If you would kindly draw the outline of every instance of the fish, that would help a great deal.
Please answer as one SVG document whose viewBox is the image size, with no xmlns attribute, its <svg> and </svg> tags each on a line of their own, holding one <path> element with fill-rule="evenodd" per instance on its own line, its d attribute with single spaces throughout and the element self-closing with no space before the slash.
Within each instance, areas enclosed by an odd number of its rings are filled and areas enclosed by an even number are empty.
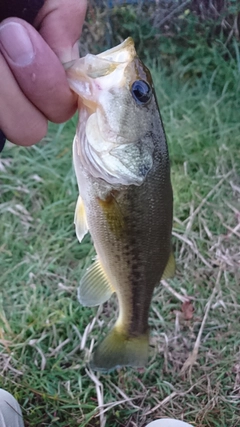
<svg viewBox="0 0 240 427">
<path fill-rule="evenodd" d="M 105 303 L 115 292 L 118 300 L 119 314 L 114 327 L 97 346 L 93 353 L 90 363 L 91 369 L 107 372 L 123 366 L 138 368 L 146 366 L 149 355 L 149 333 L 148 316 L 154 289 L 162 278 L 173 277 L 175 270 L 175 262 L 171 243 L 173 208 L 173 196 L 170 175 L 170 163 L 166 138 L 150 72 L 137 55 L 133 39 L 129 37 L 119 45 L 97 55 L 89 54 L 77 60 L 66 69 L 67 78 L 71 89 L 78 94 L 79 104 L 79 119 L 73 145 L 73 162 L 79 190 L 74 219 L 77 238 L 81 242 L 86 233 L 90 232 L 96 251 L 96 259 L 81 278 L 78 290 L 78 300 L 84 306 L 95 306 Z"/>
</svg>

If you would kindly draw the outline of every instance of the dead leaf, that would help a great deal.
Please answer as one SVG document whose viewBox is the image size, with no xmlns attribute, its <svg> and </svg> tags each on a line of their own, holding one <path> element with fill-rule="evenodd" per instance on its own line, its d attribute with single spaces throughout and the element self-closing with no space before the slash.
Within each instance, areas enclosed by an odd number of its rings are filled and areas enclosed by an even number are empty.
<svg viewBox="0 0 240 427">
<path fill-rule="evenodd" d="M 184 301 L 181 307 L 183 315 L 184 320 L 191 320 L 193 317 L 194 309 L 193 305 L 191 301 Z"/>
</svg>

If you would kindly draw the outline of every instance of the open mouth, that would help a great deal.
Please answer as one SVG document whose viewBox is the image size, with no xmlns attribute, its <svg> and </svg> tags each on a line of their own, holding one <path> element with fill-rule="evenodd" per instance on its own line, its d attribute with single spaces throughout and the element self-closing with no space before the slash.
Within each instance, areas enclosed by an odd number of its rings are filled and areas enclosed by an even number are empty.
<svg viewBox="0 0 240 427">
<path fill-rule="evenodd" d="M 67 78 L 71 89 L 79 95 L 82 103 L 86 106 L 93 112 L 95 111 L 98 104 L 99 96 L 103 90 L 108 90 L 114 86 L 121 87 L 124 83 L 124 70 L 129 63 L 137 56 L 132 38 L 128 38 L 118 46 L 97 55 L 88 54 L 84 57 L 66 64 L 64 65 L 66 70 Z"/>
</svg>

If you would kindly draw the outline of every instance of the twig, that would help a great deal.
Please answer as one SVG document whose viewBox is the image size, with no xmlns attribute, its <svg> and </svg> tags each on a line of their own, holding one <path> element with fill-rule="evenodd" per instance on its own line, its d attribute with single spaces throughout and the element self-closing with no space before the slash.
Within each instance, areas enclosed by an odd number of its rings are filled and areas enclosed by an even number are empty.
<svg viewBox="0 0 240 427">
<path fill-rule="evenodd" d="M 103 398 L 103 385 L 96 376 L 93 372 L 94 371 L 86 369 L 86 373 L 95 384 L 97 397 L 98 401 L 98 405 L 100 422 L 100 427 L 105 427 L 106 422 L 106 418 L 104 414 L 103 407 L 104 403 Z"/>
<path fill-rule="evenodd" d="M 181 370 L 181 374 L 183 374 L 189 369 L 191 372 L 192 367 L 196 362 L 198 354 L 201 341 L 201 339 L 207 318 L 215 295 L 218 289 L 219 284 L 222 272 L 220 268 L 218 274 L 216 281 L 216 284 L 210 297 L 206 305 L 205 313 L 203 318 L 199 332 L 192 352 L 187 359 L 184 364 Z"/>
<path fill-rule="evenodd" d="M 173 17 L 171 16 L 173 16 L 182 9 L 188 4 L 190 0 L 186 0 L 186 1 L 176 7 L 167 14 L 167 16 L 166 16 L 159 22 L 158 26 L 161 27 L 163 25 Z"/>
<path fill-rule="evenodd" d="M 178 392 L 175 391 L 173 392 L 165 398 L 149 411 L 146 413 L 144 413 L 144 417 L 145 416 L 152 414 L 154 412 L 160 407 L 164 405 L 170 401 L 171 400 L 178 395 Z"/>
<path fill-rule="evenodd" d="M 212 265 L 202 256 L 200 252 L 196 246 L 195 242 L 192 242 L 188 237 L 187 239 L 186 235 L 181 235 L 173 230 L 172 235 L 176 237 L 180 240 L 187 244 L 191 247 L 193 251 L 203 263 L 204 264 L 209 268 L 211 269 L 212 267 Z M 184 246 L 183 244 L 182 249 Z"/>
<path fill-rule="evenodd" d="M 153 408 L 149 411 L 145 413 L 144 412 L 144 417 L 145 416 L 149 415 L 155 411 L 160 407 L 164 405 L 177 396 L 181 396 L 183 397 L 187 395 L 193 390 L 196 385 L 197 384 L 193 384 L 189 389 L 183 392 L 179 391 L 174 391 L 168 396 L 160 402 Z M 198 382 L 199 384 L 199 381 Z"/>
<path fill-rule="evenodd" d="M 186 235 L 190 230 L 191 228 L 193 223 L 196 216 L 200 211 L 208 199 L 215 193 L 217 188 L 221 186 L 226 179 L 232 174 L 232 171 L 230 171 L 209 191 L 209 192 L 202 200 L 198 206 L 189 217 L 189 222 L 187 223 L 186 230 Z"/>
<path fill-rule="evenodd" d="M 179 300 L 183 303 L 189 301 L 189 298 L 188 297 L 184 296 L 177 292 L 170 286 L 166 280 L 161 280 L 161 284 L 172 294 Z"/>
</svg>

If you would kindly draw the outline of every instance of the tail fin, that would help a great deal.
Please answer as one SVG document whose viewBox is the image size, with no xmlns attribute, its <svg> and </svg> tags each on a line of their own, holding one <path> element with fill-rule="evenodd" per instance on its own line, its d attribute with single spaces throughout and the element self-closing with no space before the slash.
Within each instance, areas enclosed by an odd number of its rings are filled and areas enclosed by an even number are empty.
<svg viewBox="0 0 240 427">
<path fill-rule="evenodd" d="M 90 367 L 95 370 L 105 372 L 113 370 L 118 367 L 126 366 L 137 367 L 142 367 L 146 365 L 148 358 L 148 333 L 135 337 L 128 337 L 126 333 L 121 329 L 115 326 L 103 341 L 98 345 L 90 363 Z"/>
</svg>

